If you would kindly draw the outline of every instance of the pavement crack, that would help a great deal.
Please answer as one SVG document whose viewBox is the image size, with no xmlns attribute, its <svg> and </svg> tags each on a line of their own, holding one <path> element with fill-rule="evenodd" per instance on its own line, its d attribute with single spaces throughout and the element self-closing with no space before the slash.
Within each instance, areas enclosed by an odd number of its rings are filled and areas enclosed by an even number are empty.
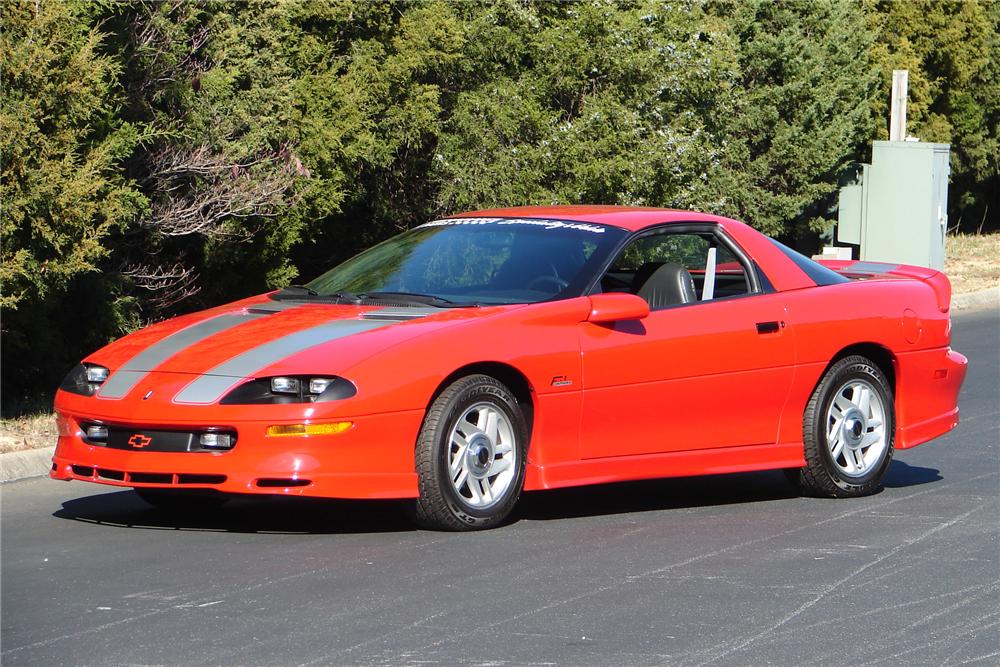
<svg viewBox="0 0 1000 667">
<path fill-rule="evenodd" d="M 860 574 L 902 551 L 909 548 L 925 539 L 960 522 L 983 508 L 987 503 L 983 502 L 970 510 L 948 521 L 940 523 L 917 536 L 907 540 L 853 571 L 848 575 L 827 586 L 816 595 L 769 627 L 705 661 L 699 663 L 698 667 L 713 663 L 766 637 L 820 602 L 842 586 L 855 578 Z"/>
</svg>

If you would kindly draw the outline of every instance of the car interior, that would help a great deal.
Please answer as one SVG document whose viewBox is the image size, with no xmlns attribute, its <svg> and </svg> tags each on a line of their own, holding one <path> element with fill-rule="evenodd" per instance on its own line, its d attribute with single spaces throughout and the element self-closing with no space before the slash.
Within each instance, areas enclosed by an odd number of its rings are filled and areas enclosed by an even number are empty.
<svg viewBox="0 0 1000 667">
<path fill-rule="evenodd" d="M 638 238 L 623 250 L 601 280 L 600 287 L 603 292 L 625 292 L 637 295 L 648 301 L 651 311 L 705 301 L 744 296 L 751 293 L 751 284 L 744 266 L 728 247 L 710 232 L 671 232 L 667 231 Z"/>
</svg>

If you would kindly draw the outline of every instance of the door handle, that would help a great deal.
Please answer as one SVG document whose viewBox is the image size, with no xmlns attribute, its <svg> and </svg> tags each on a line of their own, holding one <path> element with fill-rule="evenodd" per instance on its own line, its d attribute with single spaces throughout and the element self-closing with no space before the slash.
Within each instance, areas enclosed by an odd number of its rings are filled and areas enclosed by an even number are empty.
<svg viewBox="0 0 1000 667">
<path fill-rule="evenodd" d="M 760 322 L 756 323 L 756 327 L 758 334 L 764 334 L 777 333 L 784 326 L 784 322 L 779 323 L 778 321 L 770 321 L 768 322 Z"/>
</svg>

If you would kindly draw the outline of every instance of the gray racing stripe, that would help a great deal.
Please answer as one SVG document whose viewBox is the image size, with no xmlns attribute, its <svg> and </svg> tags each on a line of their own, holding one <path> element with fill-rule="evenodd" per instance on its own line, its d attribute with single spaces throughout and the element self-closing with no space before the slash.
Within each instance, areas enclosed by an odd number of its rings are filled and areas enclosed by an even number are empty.
<svg viewBox="0 0 1000 667">
<path fill-rule="evenodd" d="M 98 393 L 99 397 L 110 399 L 121 399 L 154 368 L 182 350 L 216 334 L 251 320 L 267 316 L 268 313 L 254 313 L 243 312 L 235 314 L 224 314 L 200 322 L 169 335 L 139 353 L 114 372 L 101 387 Z"/>
<path fill-rule="evenodd" d="M 892 264 L 873 262 L 863 262 L 859 261 L 852 264 L 841 270 L 850 273 L 867 273 L 879 275 L 888 273 L 898 268 L 898 264 Z"/>
<path fill-rule="evenodd" d="M 209 404 L 221 398 L 236 382 L 293 354 L 314 346 L 366 331 L 392 325 L 392 321 L 338 320 L 286 335 L 253 348 L 213 368 L 189 384 L 175 396 L 174 403 Z"/>
</svg>

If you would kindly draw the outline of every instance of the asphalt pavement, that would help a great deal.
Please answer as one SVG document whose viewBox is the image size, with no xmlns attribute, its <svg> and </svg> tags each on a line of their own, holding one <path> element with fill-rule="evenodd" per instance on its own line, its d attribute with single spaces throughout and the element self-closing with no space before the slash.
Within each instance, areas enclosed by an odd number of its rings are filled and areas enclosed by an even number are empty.
<svg viewBox="0 0 1000 667">
<path fill-rule="evenodd" d="M 913 450 L 897 453 L 881 494 L 853 501 L 798 498 L 779 472 L 641 482 L 526 495 L 510 525 L 491 531 L 457 535 L 413 530 L 392 503 L 245 499 L 197 516 L 151 509 L 129 491 L 38 478 L 2 485 L 2 664 L 7 665 L 364 665 L 385 664 L 686 665 L 913 665 L 1000 664 L 1000 312 L 990 309 L 956 314 L 954 346 L 972 359 L 961 399 L 962 423 L 953 433 Z"/>
</svg>

